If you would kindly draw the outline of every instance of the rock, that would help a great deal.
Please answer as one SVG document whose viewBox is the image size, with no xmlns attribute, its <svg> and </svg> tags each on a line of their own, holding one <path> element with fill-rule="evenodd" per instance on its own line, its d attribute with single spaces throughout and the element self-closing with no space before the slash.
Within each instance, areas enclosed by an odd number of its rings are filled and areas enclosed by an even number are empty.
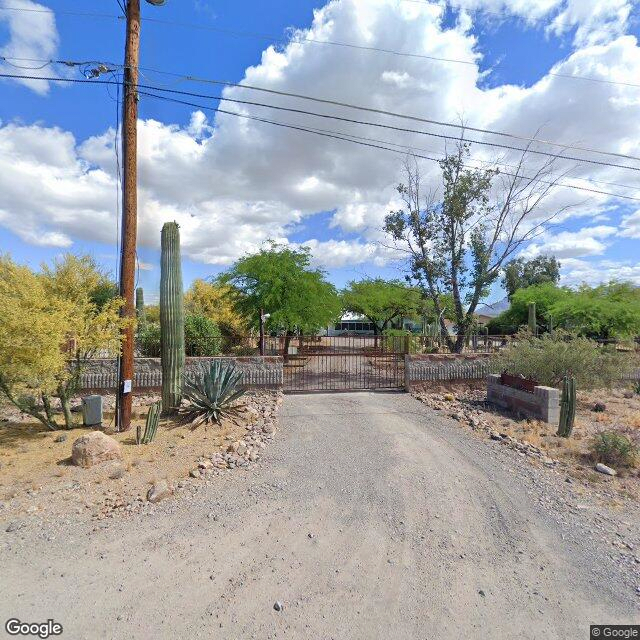
<svg viewBox="0 0 640 640">
<path fill-rule="evenodd" d="M 62 435 L 58 435 L 54 440 L 54 442 L 59 443 L 65 442 L 67 439 L 67 435 L 65 434 L 60 434 Z"/>
<path fill-rule="evenodd" d="M 503 439 L 502 435 L 495 431 L 491 431 L 490 434 L 489 433 L 491 439 L 494 440 L 500 441 Z"/>
<path fill-rule="evenodd" d="M 486 597 L 486 594 L 485 593 L 481 588 L 478 592 L 478 594 L 482 597 Z"/>
<path fill-rule="evenodd" d="M 273 606 L 274 610 L 278 611 L 279 612 L 283 610 L 284 606 L 282 602 L 278 601 L 276 601 Z"/>
<path fill-rule="evenodd" d="M 72 459 L 74 464 L 81 467 L 88 468 L 109 460 L 122 460 L 122 454 L 120 444 L 114 439 L 99 431 L 94 431 L 75 440 L 72 447 Z"/>
<path fill-rule="evenodd" d="M 603 412 L 607 409 L 605 403 L 601 402 L 597 402 L 593 405 L 592 410 L 594 412 Z"/>
<path fill-rule="evenodd" d="M 156 503 L 170 496 L 172 492 L 167 481 L 162 479 L 161 481 L 155 482 L 150 488 L 147 493 L 147 500 L 152 503 Z"/>
<path fill-rule="evenodd" d="M 198 468 L 193 468 L 189 473 L 189 475 L 193 478 L 200 478 L 201 476 L 201 470 Z"/>
<path fill-rule="evenodd" d="M 455 398 L 453 394 L 447 393 L 448 394 L 444 394 L 443 399 L 449 402 L 451 402 L 455 400 Z"/>
<path fill-rule="evenodd" d="M 125 470 L 123 466 L 118 464 L 111 470 L 109 474 L 109 478 L 114 480 L 122 478 L 125 474 Z"/>
<path fill-rule="evenodd" d="M 13 521 L 9 523 L 10 524 L 6 527 L 5 531 L 10 533 L 16 531 L 20 529 L 24 526 L 24 523 L 19 521 Z"/>
<path fill-rule="evenodd" d="M 600 473 L 611 476 L 616 476 L 617 472 L 612 468 L 605 465 L 601 463 L 597 463 L 594 469 Z"/>
<path fill-rule="evenodd" d="M 212 462 L 209 460 L 205 460 L 201 462 L 200 462 L 198 466 L 201 469 L 210 469 L 212 466 L 213 468 L 213 462 Z"/>
</svg>

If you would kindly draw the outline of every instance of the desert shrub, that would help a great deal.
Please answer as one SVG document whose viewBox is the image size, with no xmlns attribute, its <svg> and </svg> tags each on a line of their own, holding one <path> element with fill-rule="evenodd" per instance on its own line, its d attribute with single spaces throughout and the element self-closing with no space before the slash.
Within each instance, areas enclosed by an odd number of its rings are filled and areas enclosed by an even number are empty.
<svg viewBox="0 0 640 640">
<path fill-rule="evenodd" d="M 160 326 L 158 322 L 146 322 L 139 327 L 137 334 L 137 347 L 141 356 L 146 357 L 160 357 L 161 350 L 160 333 Z"/>
<path fill-rule="evenodd" d="M 631 467 L 635 465 L 638 457 L 638 448 L 629 438 L 624 435 L 614 431 L 603 431 L 594 436 L 591 443 L 591 454 L 594 460 L 601 463 L 615 467 Z"/>
<path fill-rule="evenodd" d="M 215 356 L 221 354 L 222 339 L 220 330 L 217 324 L 209 318 L 198 315 L 187 315 L 185 318 L 185 352 L 187 356 Z"/>
<path fill-rule="evenodd" d="M 222 340 L 220 331 L 216 323 L 206 317 L 188 314 L 185 318 L 185 356 L 213 356 L 220 355 L 222 351 Z M 160 325 L 156 322 L 146 322 L 139 327 L 137 335 L 137 344 L 140 355 L 144 357 L 161 357 L 161 346 Z"/>
<path fill-rule="evenodd" d="M 616 351 L 614 347 L 600 345 L 596 342 L 584 337 L 579 337 L 564 331 L 556 331 L 537 338 L 525 331 L 518 334 L 515 341 L 493 358 L 496 370 L 535 379 L 539 384 L 557 387 L 565 375 L 575 378 L 578 389 L 582 390 L 612 386 L 631 370 L 633 363 L 629 354 Z"/>
</svg>

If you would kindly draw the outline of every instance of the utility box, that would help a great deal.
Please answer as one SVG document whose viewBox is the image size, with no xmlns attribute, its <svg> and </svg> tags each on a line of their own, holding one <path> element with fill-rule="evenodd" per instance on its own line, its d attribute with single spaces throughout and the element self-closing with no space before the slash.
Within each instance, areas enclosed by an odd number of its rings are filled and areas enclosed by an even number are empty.
<svg viewBox="0 0 640 640">
<path fill-rule="evenodd" d="M 82 399 L 82 404 L 83 422 L 84 426 L 99 426 L 102 424 L 103 414 L 103 398 L 99 395 L 90 395 L 92 396 L 87 396 Z"/>
</svg>

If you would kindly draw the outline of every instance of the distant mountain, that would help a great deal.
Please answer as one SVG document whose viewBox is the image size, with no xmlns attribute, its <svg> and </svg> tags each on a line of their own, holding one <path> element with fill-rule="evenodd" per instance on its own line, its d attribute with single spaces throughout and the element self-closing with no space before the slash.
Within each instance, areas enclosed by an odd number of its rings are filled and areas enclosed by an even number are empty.
<svg viewBox="0 0 640 640">
<path fill-rule="evenodd" d="M 508 298 L 506 297 L 501 300 L 497 301 L 493 303 L 484 303 L 479 305 L 476 309 L 476 314 L 485 316 L 494 317 L 505 311 L 509 308 L 510 304 Z"/>
</svg>

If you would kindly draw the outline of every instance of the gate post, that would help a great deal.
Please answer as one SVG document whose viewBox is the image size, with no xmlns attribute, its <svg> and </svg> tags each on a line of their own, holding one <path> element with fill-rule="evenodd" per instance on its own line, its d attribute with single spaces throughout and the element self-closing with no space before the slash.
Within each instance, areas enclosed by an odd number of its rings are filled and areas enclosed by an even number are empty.
<svg viewBox="0 0 640 640">
<path fill-rule="evenodd" d="M 410 354 L 406 353 L 404 355 L 404 386 L 406 392 L 410 392 L 411 388 L 411 381 L 410 370 L 411 358 Z"/>
</svg>

